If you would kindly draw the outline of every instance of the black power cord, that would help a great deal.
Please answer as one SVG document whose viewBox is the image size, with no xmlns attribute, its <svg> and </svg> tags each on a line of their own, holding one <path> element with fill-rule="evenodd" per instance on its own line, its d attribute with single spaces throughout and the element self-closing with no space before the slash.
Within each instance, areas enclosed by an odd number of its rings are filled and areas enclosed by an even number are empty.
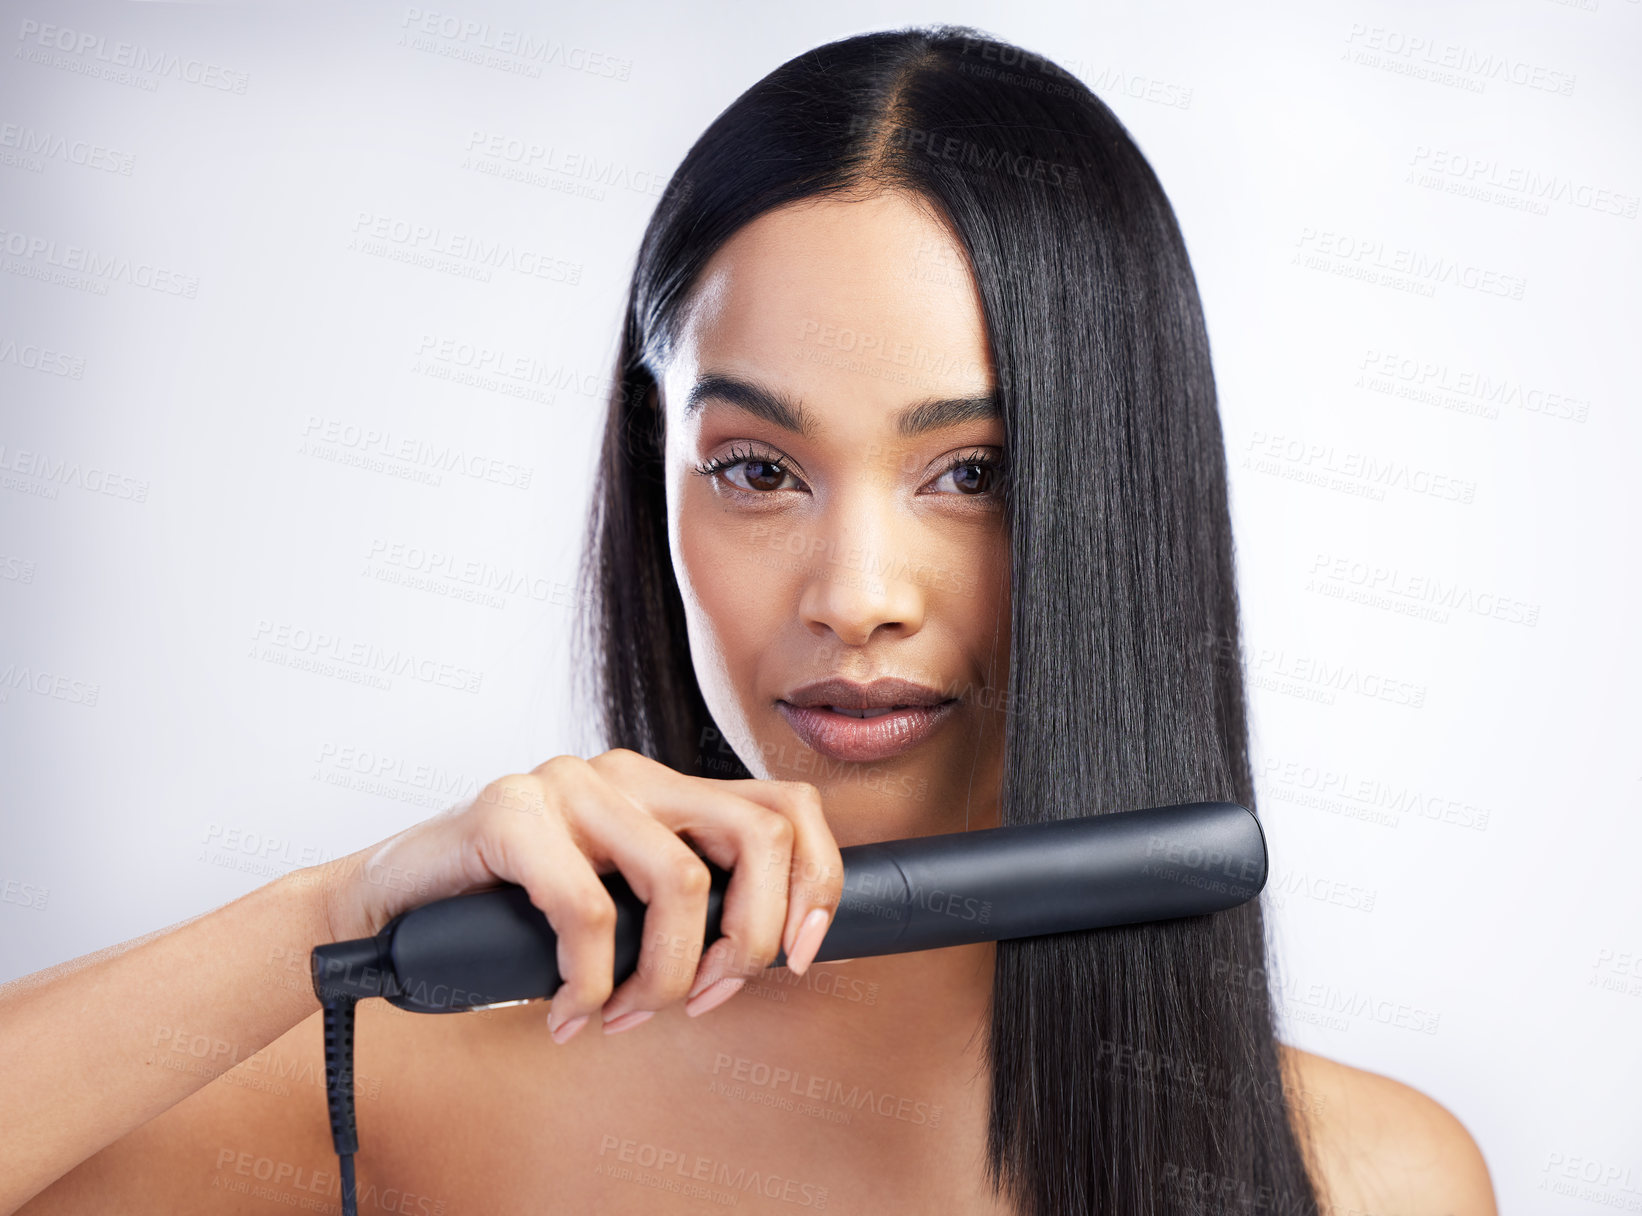
<svg viewBox="0 0 1642 1216">
<path fill-rule="evenodd" d="M 354 1088 L 354 1039 L 356 1004 L 361 999 L 384 994 L 384 942 L 377 939 L 363 939 L 317 947 L 310 955 L 314 990 L 322 1006 L 327 1100 L 333 1142 L 339 1161 L 341 1184 L 341 1216 L 358 1216 L 354 1156 L 359 1151 Z"/>
<path fill-rule="evenodd" d="M 341 997 L 323 1005 L 324 1043 L 327 1095 L 333 1142 L 339 1159 L 341 1179 L 341 1216 L 357 1216 L 357 1200 L 353 1155 L 357 1152 L 358 1142 L 353 1079 L 353 1047 L 356 1001 L 353 997 Z"/>
</svg>

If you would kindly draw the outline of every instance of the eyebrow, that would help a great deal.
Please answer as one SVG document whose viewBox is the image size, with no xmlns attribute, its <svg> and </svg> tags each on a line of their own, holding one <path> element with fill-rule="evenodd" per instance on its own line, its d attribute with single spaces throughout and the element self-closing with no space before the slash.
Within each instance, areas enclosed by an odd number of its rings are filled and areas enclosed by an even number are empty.
<svg viewBox="0 0 1642 1216">
<path fill-rule="evenodd" d="M 795 398 L 752 381 L 720 373 L 708 373 L 694 382 L 684 404 L 683 415 L 687 419 L 709 399 L 724 402 L 786 430 L 811 438 L 817 433 L 814 417 Z M 1002 418 L 1001 404 L 996 393 L 977 396 L 923 400 L 906 407 L 894 415 L 898 435 L 908 438 L 971 421 Z"/>
</svg>

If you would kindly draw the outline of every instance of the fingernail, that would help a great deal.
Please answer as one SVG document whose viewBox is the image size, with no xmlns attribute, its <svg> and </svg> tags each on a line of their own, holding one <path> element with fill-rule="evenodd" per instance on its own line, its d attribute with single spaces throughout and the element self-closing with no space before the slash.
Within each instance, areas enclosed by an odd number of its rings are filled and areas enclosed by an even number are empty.
<svg viewBox="0 0 1642 1216">
<path fill-rule="evenodd" d="M 618 1033 L 640 1024 L 653 1016 L 655 1011 L 651 1010 L 633 1010 L 603 1023 L 603 1030 L 605 1034 L 611 1034 Z"/>
<path fill-rule="evenodd" d="M 685 1003 L 687 1016 L 696 1017 L 718 1006 L 735 994 L 746 982 L 746 977 L 728 977 L 718 981 Z"/>
<path fill-rule="evenodd" d="M 824 908 L 811 909 L 804 920 L 794 941 L 794 949 L 787 955 L 787 968 L 799 975 L 804 974 L 819 948 L 826 932 L 828 913 Z"/>
<path fill-rule="evenodd" d="M 721 947 L 715 942 L 704 954 L 696 981 L 687 995 L 687 1000 L 692 1000 L 718 980 L 725 968 L 727 947 Z M 721 938 L 720 941 L 727 942 L 728 938 Z"/>
<path fill-rule="evenodd" d="M 589 1019 L 589 1014 L 583 1014 L 565 1023 L 555 1030 L 550 1027 L 550 1032 L 557 1043 L 563 1044 L 578 1031 Z"/>
</svg>

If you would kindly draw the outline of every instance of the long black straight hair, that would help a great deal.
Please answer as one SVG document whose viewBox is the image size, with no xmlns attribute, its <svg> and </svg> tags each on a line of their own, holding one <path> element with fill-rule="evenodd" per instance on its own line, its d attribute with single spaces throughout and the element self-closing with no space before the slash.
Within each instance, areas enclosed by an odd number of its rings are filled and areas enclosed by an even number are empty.
<svg viewBox="0 0 1642 1216">
<path fill-rule="evenodd" d="M 763 212 L 803 198 L 908 190 L 939 209 L 966 250 L 982 302 L 1004 420 L 1011 569 L 1011 658 L 1000 823 L 1013 824 L 1204 800 L 1231 800 L 1253 809 L 1225 460 L 1206 330 L 1192 269 L 1174 213 L 1153 171 L 1117 117 L 1081 81 L 1049 60 L 965 26 L 935 25 L 871 33 L 824 44 L 781 65 L 725 108 L 684 157 L 646 229 L 632 277 L 589 523 L 577 639 L 607 740 L 697 776 L 751 776 L 714 724 L 697 684 L 667 537 L 657 385 L 697 272 L 731 235 Z M 1316 1214 L 1300 1098 L 1280 1062 L 1259 900 L 1209 917 L 998 942 L 991 1006 L 987 1180 L 1025 1216 L 1222 1210 Z"/>
</svg>

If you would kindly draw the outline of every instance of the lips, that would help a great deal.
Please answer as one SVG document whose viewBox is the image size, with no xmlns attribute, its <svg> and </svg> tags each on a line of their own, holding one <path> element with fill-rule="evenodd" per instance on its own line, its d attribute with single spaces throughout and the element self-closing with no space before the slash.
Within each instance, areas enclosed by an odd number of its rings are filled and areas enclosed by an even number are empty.
<svg viewBox="0 0 1642 1216">
<path fill-rule="evenodd" d="M 871 762 L 902 754 L 930 736 L 953 713 L 958 699 L 945 697 L 937 690 L 908 680 L 887 677 L 863 684 L 836 678 L 805 685 L 775 703 L 800 740 L 817 752 L 846 762 Z"/>
<path fill-rule="evenodd" d="M 839 677 L 833 677 L 801 686 L 782 698 L 786 703 L 801 707 L 825 706 L 842 709 L 898 708 L 912 706 L 935 706 L 953 698 L 936 689 L 910 680 L 893 677 L 882 677 L 866 683 L 859 683 Z"/>
</svg>

